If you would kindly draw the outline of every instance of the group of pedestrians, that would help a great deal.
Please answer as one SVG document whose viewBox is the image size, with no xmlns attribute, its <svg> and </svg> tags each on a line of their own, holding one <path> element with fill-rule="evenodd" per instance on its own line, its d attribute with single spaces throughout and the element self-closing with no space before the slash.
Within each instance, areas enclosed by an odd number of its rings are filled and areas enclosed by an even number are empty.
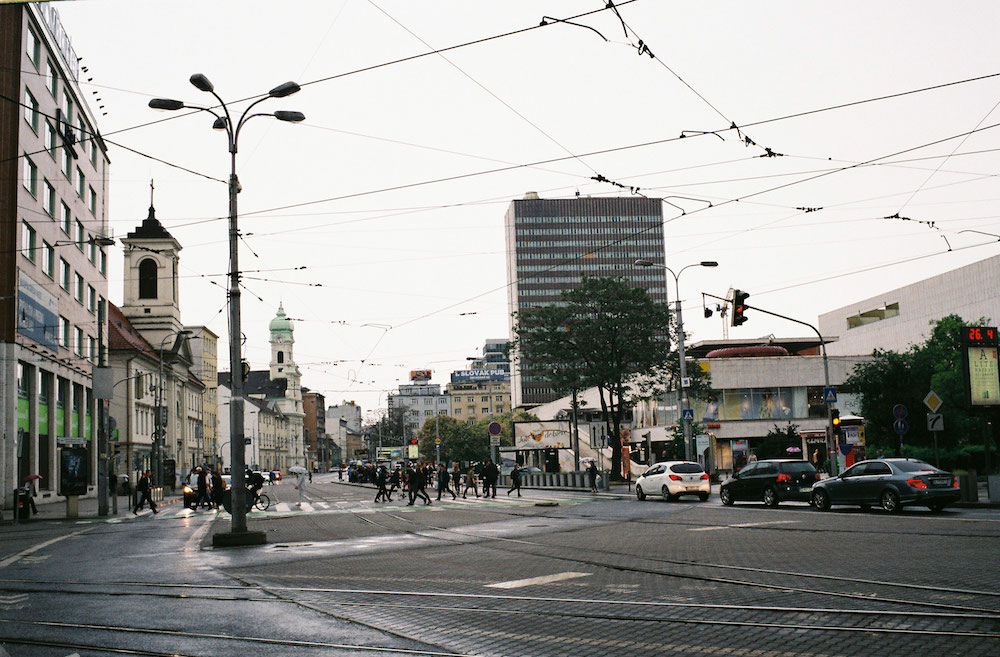
<svg viewBox="0 0 1000 657">
<path fill-rule="evenodd" d="M 418 499 L 423 500 L 425 506 L 433 503 L 425 488 L 436 482 L 438 502 L 444 494 L 449 494 L 456 500 L 460 493 L 463 499 L 467 499 L 468 492 L 471 488 L 476 498 L 480 497 L 478 479 L 482 478 L 484 498 L 496 498 L 496 487 L 500 471 L 489 458 L 478 473 L 475 464 L 469 466 L 463 475 L 455 463 L 451 471 L 444 462 L 439 464 L 436 470 L 430 463 L 409 463 L 403 468 L 396 468 L 390 472 L 384 464 L 372 468 L 371 476 L 377 488 L 375 502 L 391 502 L 393 492 L 399 491 L 400 499 L 408 499 L 407 506 L 414 505 Z M 518 472 L 516 489 L 513 485 L 510 491 L 517 490 L 520 497 L 520 474 Z"/>
</svg>

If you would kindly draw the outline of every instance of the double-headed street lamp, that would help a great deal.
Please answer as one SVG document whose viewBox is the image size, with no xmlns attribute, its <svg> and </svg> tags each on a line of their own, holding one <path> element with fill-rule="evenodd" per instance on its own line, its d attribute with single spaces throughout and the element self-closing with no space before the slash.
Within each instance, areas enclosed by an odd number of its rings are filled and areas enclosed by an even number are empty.
<svg viewBox="0 0 1000 657">
<path fill-rule="evenodd" d="M 651 261 L 647 259 L 638 259 L 633 263 L 637 266 L 661 268 L 671 273 L 675 281 L 675 312 L 677 320 L 678 338 L 678 351 L 680 366 L 682 419 L 685 449 L 685 459 L 689 461 L 693 460 L 693 447 L 691 443 L 691 420 L 685 412 L 690 410 L 686 381 L 687 377 L 685 354 L 685 340 L 682 316 L 681 302 L 679 292 L 679 277 L 687 269 L 693 267 L 715 267 L 719 264 L 715 261 L 703 261 L 687 265 L 675 273 L 671 268 Z"/>
<path fill-rule="evenodd" d="M 219 104 L 213 108 L 189 105 L 179 100 L 157 98 L 149 101 L 150 108 L 166 110 L 192 109 L 207 112 L 216 117 L 212 128 L 226 131 L 231 159 L 231 173 L 228 185 L 229 209 L 230 288 L 229 292 L 230 328 L 230 368 L 232 399 L 230 411 L 231 484 L 232 494 L 232 536 L 225 542 L 259 542 L 250 538 L 247 531 L 246 514 L 244 415 L 241 346 L 240 298 L 238 258 L 238 229 L 237 196 L 241 189 L 236 172 L 236 158 L 240 132 L 249 119 L 259 116 L 270 116 L 285 122 L 301 122 L 306 118 L 301 112 L 280 110 L 272 113 L 250 113 L 253 108 L 269 98 L 283 98 L 298 92 L 300 88 L 296 82 L 286 82 L 270 90 L 267 95 L 249 104 L 237 121 L 230 113 L 228 106 L 214 90 L 214 86 L 205 75 L 198 73 L 190 77 L 190 83 L 203 92 L 212 94 Z M 245 535 L 246 541 L 241 541 L 239 535 Z"/>
</svg>

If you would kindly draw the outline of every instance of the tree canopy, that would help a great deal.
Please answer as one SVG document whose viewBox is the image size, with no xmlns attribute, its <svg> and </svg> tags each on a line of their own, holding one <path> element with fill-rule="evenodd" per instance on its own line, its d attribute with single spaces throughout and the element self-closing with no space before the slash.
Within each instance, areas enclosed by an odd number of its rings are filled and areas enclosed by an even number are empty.
<svg viewBox="0 0 1000 657">
<path fill-rule="evenodd" d="M 492 418 L 484 418 L 474 423 L 467 422 L 444 415 L 437 416 L 437 421 L 432 417 L 426 420 L 417 435 L 419 451 L 423 455 L 433 460 L 437 454 L 435 439 L 439 434 L 441 440 L 441 461 L 484 461 L 490 454 L 488 428 L 491 421 L 499 422 L 502 426 L 500 437 L 501 446 L 513 446 L 513 422 L 536 421 L 537 417 L 529 413 L 521 412 L 514 413 L 508 412 L 497 414 Z"/>
<path fill-rule="evenodd" d="M 967 408 L 965 385 L 961 360 L 960 327 L 970 325 L 986 325 L 987 320 L 981 319 L 969 325 L 956 315 L 949 315 L 931 323 L 933 327 L 928 340 L 903 352 L 875 350 L 872 361 L 858 364 L 845 383 L 845 387 L 861 394 L 861 411 L 866 423 L 866 442 L 870 451 L 881 448 L 899 455 L 915 457 L 934 462 L 934 436 L 927 428 L 924 417 L 929 411 L 922 402 L 931 389 L 944 401 L 938 412 L 944 415 L 945 431 L 939 432 L 938 439 L 942 467 L 967 466 L 982 455 L 984 412 L 973 413 Z M 900 439 L 893 429 L 894 417 L 892 411 L 896 403 L 907 407 L 909 429 Z"/>
</svg>

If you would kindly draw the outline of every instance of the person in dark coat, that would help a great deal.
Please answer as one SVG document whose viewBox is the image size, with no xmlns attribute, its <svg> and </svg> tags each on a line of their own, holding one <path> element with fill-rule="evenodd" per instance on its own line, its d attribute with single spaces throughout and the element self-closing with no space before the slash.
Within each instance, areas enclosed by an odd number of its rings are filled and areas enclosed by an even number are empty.
<svg viewBox="0 0 1000 657">
<path fill-rule="evenodd" d="M 507 495 L 516 490 L 519 497 L 521 496 L 520 487 L 521 489 L 521 478 L 522 476 L 519 465 L 515 463 L 510 473 L 511 481 L 511 485 L 507 493 Z"/>
<path fill-rule="evenodd" d="M 377 492 L 374 501 L 376 503 L 383 500 L 390 503 L 392 501 L 386 486 L 388 475 L 385 466 L 379 466 L 376 475 Z"/>
<path fill-rule="evenodd" d="M 591 461 L 587 469 L 588 476 L 591 492 L 596 493 L 597 489 L 596 481 L 598 472 L 595 463 Z"/>
<path fill-rule="evenodd" d="M 446 465 L 443 462 L 439 467 L 437 475 L 437 489 L 438 491 L 437 500 L 440 501 L 442 492 L 449 492 L 454 499 L 458 498 L 455 493 L 449 485 L 451 477 Z"/>
<path fill-rule="evenodd" d="M 475 464 L 470 464 L 465 476 L 465 484 L 463 494 L 463 499 L 466 499 L 467 493 L 470 487 L 473 489 L 477 498 L 479 497 L 477 479 L 477 475 L 475 471 Z"/>
<path fill-rule="evenodd" d="M 218 509 L 222 509 L 223 505 L 224 493 L 226 489 L 225 481 L 220 472 L 214 471 L 211 476 L 212 496 L 212 500 L 217 510 Z M 258 473 L 257 477 L 260 481 L 260 486 L 263 487 L 263 479 Z"/>
<path fill-rule="evenodd" d="M 151 470 L 145 470 L 137 485 L 137 491 L 139 496 L 139 500 L 134 508 L 133 513 L 137 515 L 139 511 L 147 501 L 154 514 L 158 513 L 155 505 L 151 497 L 151 484 L 150 482 Z"/>
<path fill-rule="evenodd" d="M 431 500 L 425 490 L 429 476 L 428 470 L 428 466 L 424 465 L 418 465 L 415 470 L 414 481 L 411 487 L 415 486 L 415 490 L 411 499 L 421 498 L 425 500 L 425 505 L 431 504 Z"/>
<path fill-rule="evenodd" d="M 489 497 L 496 498 L 496 486 L 499 475 L 499 471 L 497 467 L 492 461 L 492 459 L 488 459 L 483 469 L 484 490 L 484 494 L 488 499 Z"/>
<path fill-rule="evenodd" d="M 197 478 L 197 497 L 194 506 L 196 509 L 200 506 L 211 507 L 212 501 L 209 491 L 208 479 L 212 473 L 209 468 L 196 468 Z"/>
<path fill-rule="evenodd" d="M 397 466 L 388 476 L 388 493 L 391 502 L 391 494 L 400 488 L 401 480 L 401 471 Z M 402 489 L 399 495 L 403 496 Z"/>
</svg>

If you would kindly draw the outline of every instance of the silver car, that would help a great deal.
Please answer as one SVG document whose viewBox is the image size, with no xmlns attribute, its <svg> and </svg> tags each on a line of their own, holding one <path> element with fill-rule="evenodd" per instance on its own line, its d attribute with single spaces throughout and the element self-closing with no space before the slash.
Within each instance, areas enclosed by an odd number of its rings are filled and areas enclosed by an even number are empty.
<svg viewBox="0 0 1000 657">
<path fill-rule="evenodd" d="M 709 497 L 710 491 L 710 481 L 708 475 L 698 463 L 685 461 L 669 461 L 655 464 L 639 477 L 636 482 L 636 495 L 639 501 L 645 500 L 648 495 L 661 495 L 665 501 L 674 501 L 682 495 L 695 495 L 702 501 L 706 501 Z"/>
</svg>

